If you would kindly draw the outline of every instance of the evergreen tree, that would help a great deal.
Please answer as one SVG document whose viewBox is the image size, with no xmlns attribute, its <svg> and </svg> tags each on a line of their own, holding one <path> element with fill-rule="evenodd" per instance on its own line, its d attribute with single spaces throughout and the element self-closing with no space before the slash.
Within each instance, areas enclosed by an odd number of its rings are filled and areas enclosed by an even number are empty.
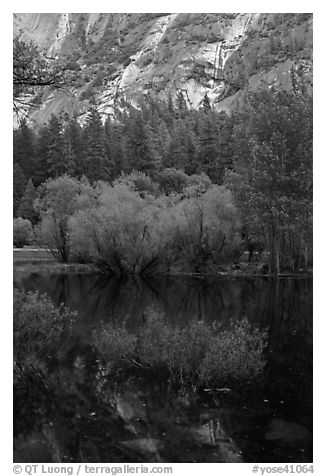
<svg viewBox="0 0 326 476">
<path fill-rule="evenodd" d="M 162 152 L 160 149 L 160 142 L 158 138 L 157 133 L 154 128 L 154 124 L 148 122 L 145 126 L 146 148 L 147 146 L 149 160 L 147 162 L 145 171 L 149 173 L 154 173 L 162 169 Z"/>
<path fill-rule="evenodd" d="M 13 159 L 15 163 L 19 164 L 26 177 L 33 177 L 35 173 L 37 167 L 35 149 L 35 136 L 31 128 L 29 128 L 27 124 L 25 119 L 22 119 L 19 128 L 14 132 L 13 143 Z"/>
<path fill-rule="evenodd" d="M 168 97 L 168 101 L 167 105 L 169 113 L 172 116 L 174 116 L 174 104 L 172 96 L 170 92 L 169 91 Z"/>
<path fill-rule="evenodd" d="M 197 167 L 197 158 L 198 140 L 195 134 L 190 130 L 187 134 L 186 146 L 187 148 L 187 159 L 185 164 L 184 165 L 184 170 L 188 175 L 192 175 L 195 174 Z"/>
<path fill-rule="evenodd" d="M 206 92 L 201 102 L 201 105 L 202 109 L 206 112 L 210 111 L 212 109 L 211 106 L 210 101 L 208 97 L 207 92 Z"/>
<path fill-rule="evenodd" d="M 110 180 L 113 172 L 113 165 L 106 154 L 106 149 L 104 129 L 100 115 L 96 108 L 92 107 L 89 112 L 84 130 L 86 146 L 86 168 L 84 173 L 89 179 L 92 182 L 99 180 Z"/>
<path fill-rule="evenodd" d="M 50 177 L 47 156 L 49 140 L 49 133 L 47 125 L 43 125 L 38 132 L 36 143 L 36 153 L 38 158 L 37 163 L 38 166 L 33 175 L 33 181 L 36 187 L 37 187 L 46 180 Z"/>
<path fill-rule="evenodd" d="M 48 168 L 48 173 L 50 177 L 57 177 L 65 173 L 67 169 L 67 164 L 65 160 L 64 153 L 64 147 L 62 133 L 62 123 L 60 119 L 53 114 L 52 113 L 47 129 L 48 129 L 46 149 L 46 157 Z"/>
<path fill-rule="evenodd" d="M 16 217 L 18 216 L 17 213 L 26 185 L 26 178 L 24 174 L 22 169 L 18 163 L 14 162 L 13 169 L 13 216 Z"/>
<path fill-rule="evenodd" d="M 207 113 L 203 111 L 200 129 L 197 172 L 204 172 L 209 176 L 213 183 L 221 183 L 221 166 L 218 155 L 219 150 L 218 145 L 218 132 L 215 123 L 215 114 L 212 112 Z"/>
<path fill-rule="evenodd" d="M 29 179 L 23 196 L 21 200 L 17 215 L 25 219 L 27 219 L 33 224 L 35 224 L 37 220 L 37 215 L 34 210 L 33 203 L 37 196 L 36 190 L 35 190 L 32 179 Z"/>
<path fill-rule="evenodd" d="M 134 110 L 130 115 L 130 117 L 124 129 L 124 133 L 126 138 L 124 149 L 126 157 L 127 167 L 127 172 L 131 172 L 132 170 L 136 170 L 146 172 L 152 172 L 156 170 L 160 167 L 160 159 L 155 150 L 153 132 L 150 126 L 144 121 L 141 111 Z"/>
<path fill-rule="evenodd" d="M 162 109 L 162 118 L 165 122 L 170 132 L 170 134 L 173 127 L 175 116 L 175 111 L 173 99 L 171 93 L 169 93 L 167 103 L 164 103 L 164 105 Z"/>
<path fill-rule="evenodd" d="M 49 123 L 40 128 L 37 138 L 36 144 L 37 162 L 37 168 L 34 173 L 32 178 L 36 186 L 38 186 L 48 178 L 59 176 L 66 171 L 66 167 L 62 134 L 62 122 L 52 113 Z"/>
<path fill-rule="evenodd" d="M 63 153 L 66 166 L 66 172 L 70 175 L 80 177 L 83 175 L 85 167 L 85 149 L 83 141 L 83 132 L 81 127 L 75 117 L 71 118 L 68 118 L 64 128 L 63 139 Z"/>
<path fill-rule="evenodd" d="M 116 122 L 117 121 L 112 121 L 110 117 L 105 120 L 104 128 L 106 155 L 109 158 L 112 165 L 112 178 L 113 180 L 119 176 L 121 172 L 126 170 L 122 148 L 122 136 L 121 125 Z"/>
<path fill-rule="evenodd" d="M 224 180 L 225 171 L 232 165 L 233 149 L 233 123 L 231 119 L 226 113 L 222 112 L 217 114 L 216 115 L 217 140 L 218 150 L 218 158 L 219 170 L 218 175 L 219 177 L 217 183 L 222 184 Z"/>
<path fill-rule="evenodd" d="M 177 105 L 176 116 L 177 118 L 181 118 L 184 119 L 187 114 L 188 110 L 188 108 L 186 100 L 185 100 L 183 92 L 180 90 L 177 95 L 176 100 Z"/>
<path fill-rule="evenodd" d="M 188 138 L 187 137 L 188 132 L 186 128 L 185 122 L 180 118 L 175 121 L 168 152 L 168 156 L 165 163 L 165 167 L 174 167 L 179 169 L 183 169 L 188 160 L 187 147 Z"/>
<path fill-rule="evenodd" d="M 115 120 L 107 119 L 103 127 L 100 115 L 94 106 L 90 111 L 84 127 L 80 127 L 77 120 L 66 115 L 62 118 L 52 116 L 48 124 L 40 128 L 36 136 L 23 122 L 19 130 L 14 132 L 14 146 L 15 162 L 20 165 L 27 179 L 32 178 L 34 185 L 38 186 L 47 179 L 67 173 L 79 177 L 86 175 L 92 182 L 98 180 L 113 180 L 123 172 L 130 173 L 133 169 L 150 173 L 155 173 L 163 167 L 175 167 L 189 173 L 206 172 L 215 183 L 223 183 L 224 169 L 230 165 L 232 154 L 232 121 L 223 113 L 217 113 L 210 108 L 208 97 L 204 96 L 202 106 L 198 112 L 188 108 L 183 92 L 179 91 L 175 105 L 170 94 L 165 102 L 158 99 L 154 96 L 144 97 L 137 108 L 124 100 L 119 102 L 114 114 Z M 32 172 L 27 168 L 34 163 Z M 28 159 L 33 156 L 34 162 Z"/>
<path fill-rule="evenodd" d="M 160 152 L 162 166 L 164 167 L 167 162 L 168 158 L 168 153 L 171 142 L 171 136 L 165 122 L 161 119 L 159 119 L 159 120 L 156 131 L 158 149 Z"/>
</svg>

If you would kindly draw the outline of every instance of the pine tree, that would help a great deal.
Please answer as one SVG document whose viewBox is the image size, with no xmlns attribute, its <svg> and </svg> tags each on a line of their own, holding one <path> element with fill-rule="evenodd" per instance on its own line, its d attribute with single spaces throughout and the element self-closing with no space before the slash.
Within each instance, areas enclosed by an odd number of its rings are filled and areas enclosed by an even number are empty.
<svg viewBox="0 0 326 476">
<path fill-rule="evenodd" d="M 162 169 L 162 157 L 160 147 L 160 142 L 157 134 L 153 126 L 149 121 L 145 126 L 146 147 L 148 152 L 148 158 L 146 168 L 142 171 L 150 173 L 154 173 Z"/>
<path fill-rule="evenodd" d="M 106 155 L 109 159 L 112 165 L 112 181 L 120 175 L 122 171 L 125 171 L 126 167 L 124 162 L 124 158 L 122 148 L 122 136 L 121 125 L 114 121 L 113 122 L 109 116 L 105 121 L 104 128 Z"/>
<path fill-rule="evenodd" d="M 20 166 L 17 162 L 14 162 L 13 169 L 13 216 L 16 217 L 18 216 L 17 213 L 26 185 L 26 178 L 21 167 Z"/>
<path fill-rule="evenodd" d="M 202 100 L 201 101 L 201 108 L 206 112 L 210 111 L 212 109 L 211 106 L 210 101 L 208 97 L 207 92 L 206 92 Z"/>
<path fill-rule="evenodd" d="M 219 132 L 216 126 L 215 119 L 215 113 L 202 111 L 198 153 L 198 163 L 197 172 L 203 172 L 207 174 L 213 183 L 221 183 L 221 177 L 222 173 L 221 171 L 222 165 L 220 162 L 219 157 L 218 136 Z"/>
<path fill-rule="evenodd" d="M 67 169 L 67 165 L 65 161 L 64 152 L 64 147 L 62 133 L 62 123 L 60 119 L 53 114 L 52 115 L 48 124 L 48 142 L 46 145 L 46 158 L 48 166 L 48 172 L 51 177 L 57 177 L 65 173 Z"/>
<path fill-rule="evenodd" d="M 233 130 L 233 125 L 232 121 L 226 113 L 222 112 L 216 115 L 216 121 L 218 133 L 217 141 L 218 145 L 218 160 L 220 168 L 219 174 L 219 178 L 217 183 L 222 184 L 223 182 L 226 169 L 230 167 L 232 163 L 233 151 L 233 142 L 232 138 Z"/>
<path fill-rule="evenodd" d="M 171 132 L 175 118 L 175 109 L 173 99 L 171 93 L 169 93 L 168 97 L 168 101 L 164 105 L 162 113 L 162 118 L 165 122 L 170 132 Z"/>
<path fill-rule="evenodd" d="M 36 187 L 37 187 L 42 183 L 49 178 L 50 174 L 49 173 L 49 168 L 47 158 L 48 147 L 49 141 L 49 132 L 46 124 L 39 129 L 36 141 L 36 153 L 38 158 L 37 162 L 38 166 L 33 175 L 33 181 Z"/>
<path fill-rule="evenodd" d="M 168 158 L 168 153 L 171 141 L 171 137 L 168 129 L 165 122 L 161 119 L 160 119 L 158 123 L 156 131 L 158 144 L 158 150 L 160 151 L 161 161 L 164 168 Z"/>
<path fill-rule="evenodd" d="M 80 177 L 83 175 L 85 166 L 85 148 L 83 142 L 83 132 L 81 127 L 75 117 L 71 118 L 68 118 L 64 128 L 63 139 L 63 153 L 66 166 L 66 172 L 70 175 Z"/>
<path fill-rule="evenodd" d="M 168 157 L 165 166 L 168 167 L 174 167 L 183 170 L 188 160 L 188 133 L 185 121 L 180 118 L 175 121 L 170 144 L 169 148 Z"/>
<path fill-rule="evenodd" d="M 141 111 L 133 111 L 130 115 L 130 117 L 125 126 L 124 131 L 125 138 L 124 151 L 126 159 L 127 171 L 128 172 L 135 170 L 146 172 L 156 171 L 160 165 L 158 156 L 155 149 L 155 143 L 151 127 L 145 123 Z"/>
<path fill-rule="evenodd" d="M 23 196 L 21 200 L 17 215 L 25 219 L 30 220 L 34 225 L 37 220 L 37 215 L 34 210 L 33 203 L 37 196 L 36 190 L 35 190 L 32 179 L 29 179 Z"/>
<path fill-rule="evenodd" d="M 197 163 L 197 158 L 198 140 L 195 134 L 190 130 L 187 134 L 186 146 L 187 148 L 187 159 L 184 165 L 184 171 L 189 175 L 195 174 L 196 173 Z"/>
<path fill-rule="evenodd" d="M 188 110 L 188 108 L 187 103 L 185 99 L 182 91 L 180 90 L 177 95 L 176 100 L 177 105 L 176 116 L 177 118 L 181 118 L 184 119 L 187 114 Z"/>
<path fill-rule="evenodd" d="M 168 96 L 168 100 L 167 104 L 168 110 L 171 116 L 173 117 L 174 115 L 174 104 L 172 96 L 170 92 L 169 92 Z"/>
<path fill-rule="evenodd" d="M 111 180 L 113 164 L 110 161 L 106 154 L 106 150 L 104 129 L 100 115 L 96 108 L 92 107 L 89 112 L 84 130 L 86 146 L 86 169 L 84 173 L 89 179 L 92 182 L 99 180 Z"/>
<path fill-rule="evenodd" d="M 15 163 L 19 164 L 26 177 L 33 177 L 35 173 L 37 167 L 35 149 L 35 135 L 32 130 L 27 124 L 25 119 L 22 119 L 19 128 L 14 132 L 13 143 L 13 159 Z"/>
</svg>

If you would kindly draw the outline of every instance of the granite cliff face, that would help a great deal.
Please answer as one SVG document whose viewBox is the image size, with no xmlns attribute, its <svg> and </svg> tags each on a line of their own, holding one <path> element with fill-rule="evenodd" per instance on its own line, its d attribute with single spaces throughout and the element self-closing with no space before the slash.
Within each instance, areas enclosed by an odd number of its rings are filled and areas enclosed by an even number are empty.
<svg viewBox="0 0 326 476">
<path fill-rule="evenodd" d="M 31 115 L 38 124 L 47 121 L 52 113 L 58 113 L 62 111 L 75 112 L 82 118 L 90 104 L 94 104 L 104 114 L 110 113 L 115 99 L 124 97 L 136 103 L 141 95 L 153 92 L 164 98 L 181 90 L 191 106 L 197 108 L 206 93 L 215 109 L 230 112 L 240 100 L 246 89 L 256 89 L 263 83 L 286 89 L 291 87 L 291 70 L 300 68 L 309 89 L 312 85 L 312 14 L 263 14 L 259 13 L 207 14 L 140 14 L 80 13 L 68 14 L 40 13 L 18 14 L 14 15 L 14 34 L 26 41 L 32 41 L 49 56 L 59 58 L 66 56 L 70 57 L 68 66 L 78 79 L 68 92 L 44 91 L 38 99 L 40 106 Z"/>
</svg>

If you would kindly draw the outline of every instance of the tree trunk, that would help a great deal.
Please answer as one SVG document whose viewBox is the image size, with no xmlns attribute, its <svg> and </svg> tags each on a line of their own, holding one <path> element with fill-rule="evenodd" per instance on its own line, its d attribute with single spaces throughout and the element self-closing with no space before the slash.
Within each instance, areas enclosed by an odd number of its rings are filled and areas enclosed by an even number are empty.
<svg viewBox="0 0 326 476">
<path fill-rule="evenodd" d="M 280 263 L 279 250 L 276 242 L 275 247 L 275 259 L 276 271 L 279 276 L 280 273 Z"/>
</svg>

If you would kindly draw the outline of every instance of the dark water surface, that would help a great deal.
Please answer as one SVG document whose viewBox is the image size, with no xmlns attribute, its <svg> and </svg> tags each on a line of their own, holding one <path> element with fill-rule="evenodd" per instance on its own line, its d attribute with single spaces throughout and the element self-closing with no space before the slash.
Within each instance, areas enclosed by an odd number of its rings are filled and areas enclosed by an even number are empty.
<svg viewBox="0 0 326 476">
<path fill-rule="evenodd" d="M 78 383 L 78 387 L 84 396 L 92 393 L 92 366 L 87 365 L 87 335 L 103 321 L 125 322 L 129 330 L 136 330 L 143 322 L 149 309 L 162 311 L 172 324 L 183 325 L 193 319 L 219 323 L 226 328 L 232 320 L 246 319 L 256 327 L 268 329 L 269 345 L 266 354 L 267 363 L 262 383 L 252 393 L 235 389 L 214 392 L 207 388 L 207 399 L 185 395 L 170 399 L 163 395 L 159 382 L 139 387 L 133 380 L 118 389 L 106 389 L 108 407 L 115 409 L 115 424 L 105 413 L 90 409 L 93 397 L 88 399 L 89 424 L 78 430 L 71 429 L 70 440 L 76 441 L 66 452 L 62 460 L 83 461 L 120 461 L 231 462 L 235 461 L 288 462 L 312 462 L 312 280 L 304 278 L 297 279 L 249 278 L 197 279 L 186 277 L 158 276 L 147 281 L 139 279 L 105 279 L 97 275 L 58 275 L 18 272 L 15 276 L 15 285 L 26 289 L 48 294 L 56 305 L 62 303 L 79 312 L 76 332 L 79 340 L 73 352 L 72 362 L 62 371 L 66 377 Z M 67 435 L 67 429 L 61 429 L 58 422 L 56 429 L 42 429 L 42 439 L 61 441 L 60 433 Z M 72 421 L 78 417 L 70 415 Z"/>
</svg>

